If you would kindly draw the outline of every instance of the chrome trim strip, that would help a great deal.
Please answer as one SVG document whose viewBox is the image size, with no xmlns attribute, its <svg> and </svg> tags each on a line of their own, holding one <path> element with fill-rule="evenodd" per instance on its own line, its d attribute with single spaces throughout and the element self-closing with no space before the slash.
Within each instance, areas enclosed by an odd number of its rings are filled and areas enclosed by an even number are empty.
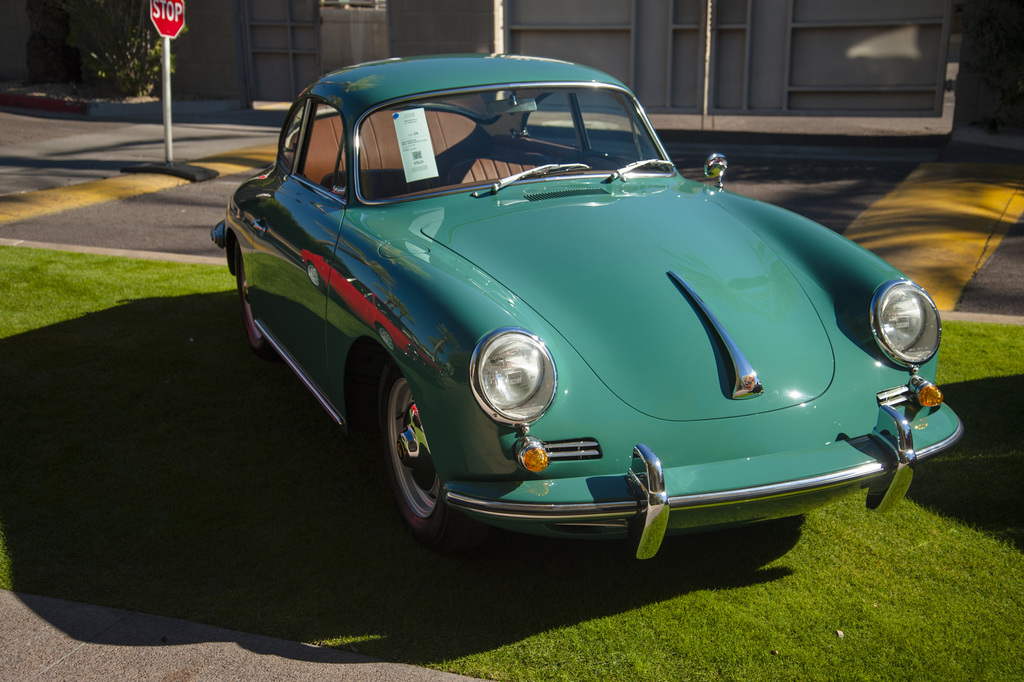
<svg viewBox="0 0 1024 682">
<path fill-rule="evenodd" d="M 575 460 L 598 459 L 602 458 L 602 453 L 599 442 L 595 439 L 587 438 L 583 439 L 543 442 L 544 447 L 548 452 L 549 459 L 553 461 L 566 460 Z"/>
<path fill-rule="evenodd" d="M 446 490 L 446 498 L 453 507 L 499 518 L 556 522 L 586 519 L 615 518 L 639 513 L 641 505 L 632 500 L 600 503 L 546 504 L 506 502 L 477 498 Z M 723 491 L 670 497 L 667 501 L 670 509 L 677 509 L 716 505 L 739 501 L 754 501 L 766 498 L 805 492 L 853 483 L 883 474 L 887 470 L 881 463 L 873 462 L 849 469 L 819 476 L 773 484 Z"/>
<path fill-rule="evenodd" d="M 945 439 L 933 445 L 924 447 L 916 451 L 916 456 L 915 461 L 919 462 L 938 454 L 945 450 L 950 448 L 956 444 L 962 437 L 964 433 L 963 421 L 958 418 L 958 424 L 955 432 Z"/>
<path fill-rule="evenodd" d="M 750 501 L 811 491 L 844 485 L 867 479 L 885 473 L 885 467 L 880 463 L 872 461 L 854 468 L 813 477 L 778 483 L 732 490 L 700 494 L 675 496 L 668 499 L 672 509 L 719 505 L 739 501 Z"/>
<path fill-rule="evenodd" d="M 911 389 L 905 385 L 881 391 L 875 395 L 879 405 L 897 406 L 909 402 Z"/>
<path fill-rule="evenodd" d="M 731 359 L 735 376 L 735 380 L 732 398 L 737 399 L 755 397 L 762 394 L 764 390 L 754 370 L 738 346 L 710 309 L 695 291 L 676 273 L 669 271 L 668 275 L 688 296 L 693 304 L 697 306 L 718 335 Z"/>
<path fill-rule="evenodd" d="M 337 203 L 343 208 L 346 204 L 346 200 L 343 196 L 333 192 L 319 184 L 303 176 L 294 173 L 291 178 L 303 185 L 308 189 L 320 195 L 324 198 Z"/>
<path fill-rule="evenodd" d="M 293 371 L 335 422 L 340 425 L 344 425 L 344 420 L 340 413 L 333 407 L 329 400 L 309 377 L 302 371 L 301 367 L 259 320 L 254 319 L 253 323 L 257 329 L 269 342 L 285 362 Z"/>
<path fill-rule="evenodd" d="M 569 521 L 627 517 L 638 513 L 640 505 L 634 500 L 628 500 L 603 503 L 579 503 L 557 504 L 519 503 L 481 499 L 445 489 L 446 501 L 452 506 L 461 510 L 479 513 L 490 517 L 523 520 L 531 520 L 558 523 Z"/>
</svg>

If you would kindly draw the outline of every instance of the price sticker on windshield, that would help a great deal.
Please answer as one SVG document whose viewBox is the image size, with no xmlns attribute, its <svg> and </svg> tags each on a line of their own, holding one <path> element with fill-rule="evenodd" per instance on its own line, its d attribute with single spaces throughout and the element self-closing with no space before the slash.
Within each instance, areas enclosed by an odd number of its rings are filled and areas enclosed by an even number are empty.
<svg viewBox="0 0 1024 682">
<path fill-rule="evenodd" d="M 421 180 L 439 177 L 425 111 L 421 108 L 393 113 L 393 117 L 406 181 L 410 183 Z"/>
</svg>

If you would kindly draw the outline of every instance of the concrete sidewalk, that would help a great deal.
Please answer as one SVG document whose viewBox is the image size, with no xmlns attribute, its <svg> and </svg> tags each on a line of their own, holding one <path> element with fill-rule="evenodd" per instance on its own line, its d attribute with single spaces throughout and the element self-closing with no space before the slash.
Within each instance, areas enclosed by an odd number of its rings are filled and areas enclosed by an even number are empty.
<svg viewBox="0 0 1024 682">
<path fill-rule="evenodd" d="M 34 114 L 32 110 L 0 109 L 0 196 L 73 185 L 87 181 L 119 176 L 124 168 L 145 164 L 162 164 L 166 161 L 163 127 L 160 121 L 136 120 L 98 120 L 88 118 Z M 276 143 L 284 112 L 277 107 L 269 107 L 259 110 L 213 111 L 175 119 L 172 129 L 172 152 L 174 161 L 188 161 L 245 148 Z"/>
<path fill-rule="evenodd" d="M 0 680 L 78 681 L 106 680 L 210 680 L 324 682 L 333 681 L 356 682 L 456 682 L 470 678 L 403 664 L 391 663 L 344 651 L 301 644 L 173 619 L 0 590 Z"/>
</svg>

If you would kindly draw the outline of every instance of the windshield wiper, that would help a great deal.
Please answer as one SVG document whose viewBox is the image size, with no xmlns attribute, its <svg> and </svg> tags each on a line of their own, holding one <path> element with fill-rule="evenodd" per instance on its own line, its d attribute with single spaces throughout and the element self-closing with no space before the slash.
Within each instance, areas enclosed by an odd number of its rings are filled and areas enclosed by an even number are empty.
<svg viewBox="0 0 1024 682">
<path fill-rule="evenodd" d="M 662 159 L 653 158 L 637 161 L 629 164 L 613 172 L 606 180 L 606 182 L 613 182 L 617 179 L 621 179 L 625 180 L 626 175 L 635 171 L 651 168 L 657 168 L 663 171 L 669 172 L 675 170 L 675 166 L 672 162 Z"/>
<path fill-rule="evenodd" d="M 503 188 L 520 180 L 533 177 L 539 177 L 561 172 L 590 170 L 590 165 L 579 163 L 569 163 L 565 164 L 547 164 L 523 171 L 506 177 L 494 183 L 490 189 L 490 194 L 495 194 Z M 481 196 L 481 192 L 475 192 L 472 196 Z"/>
</svg>

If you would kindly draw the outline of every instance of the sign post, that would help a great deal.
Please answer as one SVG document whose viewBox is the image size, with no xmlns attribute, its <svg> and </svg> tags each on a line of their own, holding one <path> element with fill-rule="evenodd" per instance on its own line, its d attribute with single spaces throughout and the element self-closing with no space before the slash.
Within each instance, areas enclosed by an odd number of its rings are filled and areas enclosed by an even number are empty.
<svg viewBox="0 0 1024 682">
<path fill-rule="evenodd" d="M 168 165 L 173 164 L 172 119 L 170 41 L 176 38 L 184 26 L 184 0 L 148 0 L 151 20 L 162 40 L 162 91 L 165 155 L 165 160 Z"/>
<path fill-rule="evenodd" d="M 162 40 L 162 95 L 165 153 L 166 164 L 145 164 L 121 168 L 122 172 L 137 173 L 159 173 L 177 176 L 196 182 L 212 179 L 218 176 L 217 171 L 187 164 L 173 162 L 172 131 L 171 70 L 170 41 L 178 36 L 184 28 L 184 0 L 141 0 L 148 8 L 150 18 Z"/>
</svg>

